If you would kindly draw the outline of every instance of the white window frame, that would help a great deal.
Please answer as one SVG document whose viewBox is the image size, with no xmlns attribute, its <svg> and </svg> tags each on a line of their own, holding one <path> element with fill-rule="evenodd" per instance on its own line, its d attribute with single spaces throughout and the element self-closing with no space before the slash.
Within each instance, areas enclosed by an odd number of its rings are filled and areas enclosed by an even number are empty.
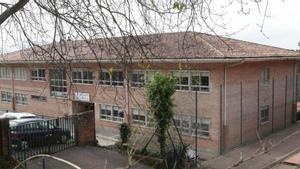
<svg viewBox="0 0 300 169">
<path fill-rule="evenodd" d="M 131 86 L 134 87 L 141 87 L 145 86 L 146 82 L 146 72 L 141 70 L 133 70 L 131 76 Z M 132 77 L 136 74 L 137 76 L 137 81 L 133 81 L 134 78 Z M 141 80 L 140 78 L 141 74 L 143 76 Z"/>
<path fill-rule="evenodd" d="M 262 74 L 262 82 L 264 85 L 268 85 L 270 80 L 270 68 L 268 67 L 264 67 Z"/>
<path fill-rule="evenodd" d="M 12 96 L 12 92 L 5 91 L 1 91 L 1 102 L 10 103 L 12 102 L 13 97 Z M 4 96 L 6 97 L 3 97 Z"/>
<path fill-rule="evenodd" d="M 50 69 L 49 71 L 50 87 L 50 92 L 51 96 L 53 96 L 57 98 L 66 98 L 68 97 L 67 88 L 66 72 L 65 69 Z M 63 78 L 56 79 L 54 78 L 52 79 L 51 75 L 51 71 L 53 71 L 62 72 L 66 74 L 62 74 L 62 76 Z M 54 89 L 56 88 L 60 88 L 61 90 L 53 90 L 54 87 Z M 58 85 L 61 84 L 63 85 Z M 64 90 L 65 88 L 65 92 Z"/>
<path fill-rule="evenodd" d="M 209 93 L 211 91 L 210 88 L 211 84 L 210 71 L 206 71 L 198 70 L 200 71 L 194 70 L 174 70 L 176 71 L 171 71 L 172 75 L 176 78 L 178 77 L 182 77 L 182 73 L 184 75 L 183 77 L 188 77 L 188 84 L 177 84 L 177 81 L 176 84 L 176 90 L 179 91 L 197 91 L 192 88 L 199 88 L 198 92 L 199 91 L 201 93 Z M 200 79 L 202 78 L 201 74 L 205 74 L 204 73 L 208 75 L 208 86 L 198 85 L 192 85 L 192 78 L 193 74 L 199 74 Z"/>
<path fill-rule="evenodd" d="M 0 79 L 11 79 L 12 77 L 12 69 L 9 67 L 0 67 Z"/>
<path fill-rule="evenodd" d="M 31 80 L 36 81 L 46 81 L 46 69 L 40 68 L 35 68 L 31 70 Z M 44 71 L 44 76 L 41 75 L 40 71 Z M 33 76 L 33 71 L 36 71 L 36 76 Z"/>
<path fill-rule="evenodd" d="M 120 123 L 124 122 L 125 116 L 125 112 L 123 108 L 121 106 L 108 104 L 99 104 L 100 110 L 99 114 L 99 118 L 102 120 L 109 121 L 113 122 Z M 103 107 L 107 108 L 104 110 L 109 110 L 110 111 L 110 115 L 102 114 Z M 117 116 L 114 115 L 114 110 L 117 110 L 118 108 L 118 116 L 121 112 L 122 111 L 123 113 L 123 117 Z"/>
<path fill-rule="evenodd" d="M 260 123 L 263 124 L 268 123 L 270 119 L 270 109 L 269 105 L 263 105 L 265 106 L 261 106 L 260 111 Z M 264 111 L 267 111 L 267 117 L 266 114 L 264 114 L 264 116 L 262 116 L 264 112 L 265 113 Z"/>
<path fill-rule="evenodd" d="M 120 87 L 124 86 L 124 72 L 122 70 L 118 69 L 113 69 L 110 75 L 109 71 L 106 69 L 101 69 L 99 72 L 99 84 L 102 85 L 120 86 Z M 120 72 L 122 73 L 122 77 L 123 77 L 122 81 L 118 80 L 114 80 L 113 78 L 113 74 L 116 72 Z M 109 81 L 108 79 L 102 80 L 101 77 L 102 79 L 101 74 L 102 72 L 107 73 L 109 77 Z"/>
<path fill-rule="evenodd" d="M 93 84 L 93 73 L 90 69 L 86 68 L 73 68 L 72 71 L 72 82 L 75 84 Z M 74 77 L 74 73 L 77 72 L 77 73 L 80 72 L 81 76 L 81 78 L 78 78 L 78 79 Z M 84 78 L 84 73 L 86 72 L 88 77 L 86 78 Z M 91 79 L 89 78 L 90 74 L 91 72 Z"/>
<path fill-rule="evenodd" d="M 14 70 L 14 80 L 26 80 L 27 76 L 27 69 L 23 67 L 15 67 Z"/>
<path fill-rule="evenodd" d="M 174 116 L 174 120 L 180 125 L 177 125 L 178 130 L 183 134 L 187 135 L 196 136 L 195 131 L 196 133 L 196 129 L 194 124 L 196 121 L 196 120 L 195 116 L 188 115 L 182 114 L 175 114 Z M 211 133 L 210 132 L 211 125 L 210 120 L 209 118 L 203 117 L 198 117 L 197 121 L 198 125 L 197 133 L 197 137 L 206 139 L 210 138 Z M 201 128 L 202 126 L 202 124 L 208 125 L 208 130 L 205 130 Z M 184 126 L 183 127 L 184 121 L 186 125 Z M 175 124 L 173 124 L 173 125 L 175 129 Z"/>
<path fill-rule="evenodd" d="M 140 108 L 133 108 L 131 109 L 132 115 L 132 123 L 133 125 L 142 126 L 146 126 L 147 115 L 146 115 L 147 113 Z M 136 116 L 144 116 L 144 120 L 137 119 L 133 118 Z"/>
<path fill-rule="evenodd" d="M 28 103 L 27 95 L 25 94 L 19 93 L 15 93 L 16 104 L 19 105 L 27 105 Z"/>
</svg>

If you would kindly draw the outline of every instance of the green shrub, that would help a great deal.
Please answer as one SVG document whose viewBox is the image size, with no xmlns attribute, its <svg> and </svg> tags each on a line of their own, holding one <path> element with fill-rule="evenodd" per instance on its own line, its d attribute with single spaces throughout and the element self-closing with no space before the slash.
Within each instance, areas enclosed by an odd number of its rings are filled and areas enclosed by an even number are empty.
<svg viewBox="0 0 300 169">
<path fill-rule="evenodd" d="M 127 125 L 129 124 L 123 123 L 120 125 L 120 135 L 122 144 L 127 143 L 131 135 L 131 131 L 129 126 Z"/>
</svg>

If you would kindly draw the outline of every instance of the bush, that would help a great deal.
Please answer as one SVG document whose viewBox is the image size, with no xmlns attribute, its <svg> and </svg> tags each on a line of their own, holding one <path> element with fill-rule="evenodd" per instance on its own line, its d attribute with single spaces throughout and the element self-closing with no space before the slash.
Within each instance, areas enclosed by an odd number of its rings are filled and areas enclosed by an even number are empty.
<svg viewBox="0 0 300 169">
<path fill-rule="evenodd" d="M 123 123 L 120 125 L 120 135 L 122 143 L 122 144 L 127 143 L 129 138 L 130 138 L 131 134 L 131 131 L 129 126 L 127 125 L 129 124 Z"/>
</svg>

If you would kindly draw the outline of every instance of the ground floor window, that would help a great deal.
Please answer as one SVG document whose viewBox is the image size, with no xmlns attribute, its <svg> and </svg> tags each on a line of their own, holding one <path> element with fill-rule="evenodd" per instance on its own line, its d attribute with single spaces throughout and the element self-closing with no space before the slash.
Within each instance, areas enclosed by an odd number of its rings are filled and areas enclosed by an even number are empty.
<svg viewBox="0 0 300 169">
<path fill-rule="evenodd" d="M 27 105 L 27 96 L 24 94 L 19 93 L 15 93 L 16 100 L 16 104 L 23 105 Z"/>
<path fill-rule="evenodd" d="M 4 102 L 12 102 L 12 93 L 11 92 L 1 91 L 1 101 Z"/>
<path fill-rule="evenodd" d="M 260 121 L 261 123 L 265 123 L 269 121 L 269 107 L 267 104 L 266 106 L 262 106 L 260 112 Z"/>
<path fill-rule="evenodd" d="M 119 106 L 115 106 L 102 104 L 100 106 L 100 119 L 106 120 L 119 122 L 123 122 L 124 120 L 124 112 L 123 108 Z"/>
<path fill-rule="evenodd" d="M 148 110 L 140 108 L 132 108 L 132 123 L 135 125 L 151 127 L 154 127 L 155 125 L 154 117 L 153 116 Z"/>
<path fill-rule="evenodd" d="M 41 101 L 46 102 L 47 100 L 46 96 L 35 95 L 31 95 L 31 99 L 37 101 Z"/>
<path fill-rule="evenodd" d="M 177 127 L 181 133 L 195 136 L 199 137 L 208 138 L 210 135 L 210 130 L 209 132 L 210 126 L 210 122 L 209 118 L 205 118 L 203 117 L 197 118 L 197 123 L 195 116 L 184 115 L 180 115 L 176 114 L 175 116 L 174 114 L 174 123 L 173 125 Z"/>
</svg>

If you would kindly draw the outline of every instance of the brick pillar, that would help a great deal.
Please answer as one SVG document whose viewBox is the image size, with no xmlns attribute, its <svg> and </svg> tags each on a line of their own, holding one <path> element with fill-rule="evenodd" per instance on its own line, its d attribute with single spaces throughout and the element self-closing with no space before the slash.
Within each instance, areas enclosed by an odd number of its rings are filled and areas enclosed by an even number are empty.
<svg viewBox="0 0 300 169">
<path fill-rule="evenodd" d="M 4 157 L 8 157 L 9 155 L 9 119 L 0 119 L 0 156 Z"/>
<path fill-rule="evenodd" d="M 76 135 L 76 141 L 77 145 L 93 145 L 96 143 L 95 126 L 95 120 L 94 111 L 88 111 L 88 112 L 76 114 L 76 121 L 75 125 Z"/>
</svg>

